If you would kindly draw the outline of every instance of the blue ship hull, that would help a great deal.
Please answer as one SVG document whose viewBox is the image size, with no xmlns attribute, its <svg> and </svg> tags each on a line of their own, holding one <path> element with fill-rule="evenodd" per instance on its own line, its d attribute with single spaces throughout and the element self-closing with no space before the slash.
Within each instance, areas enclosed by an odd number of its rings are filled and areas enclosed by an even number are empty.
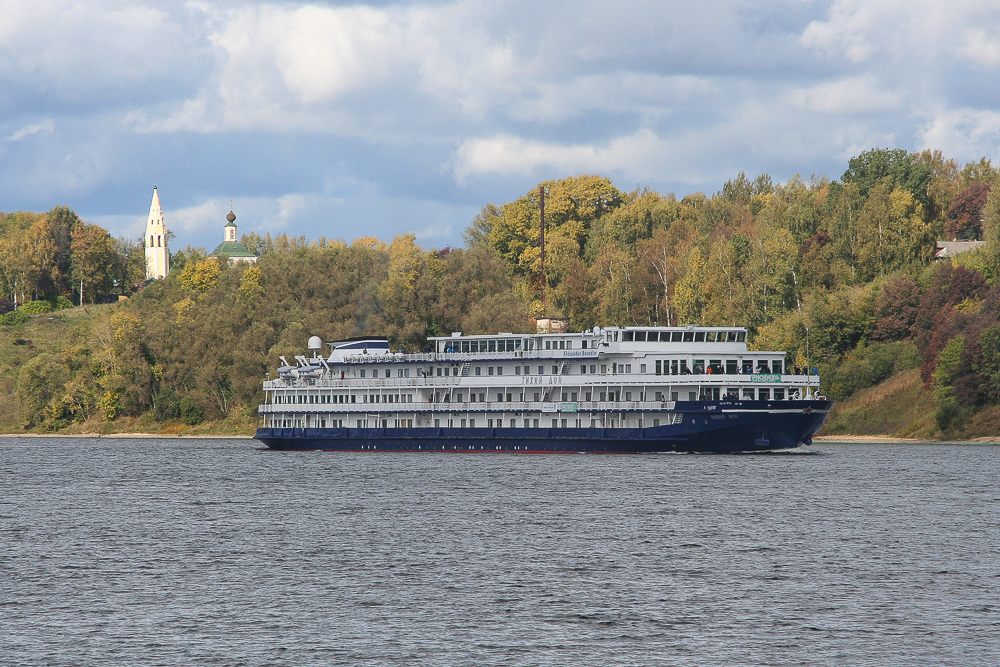
<svg viewBox="0 0 1000 667">
<path fill-rule="evenodd" d="M 813 400 L 760 402 L 741 401 L 677 402 L 675 411 L 683 415 L 681 422 L 669 425 L 640 428 L 281 428 L 258 428 L 255 437 L 272 450 L 494 452 L 541 453 L 663 453 L 674 452 L 739 453 L 787 449 L 809 444 L 824 422 L 833 402 Z"/>
</svg>

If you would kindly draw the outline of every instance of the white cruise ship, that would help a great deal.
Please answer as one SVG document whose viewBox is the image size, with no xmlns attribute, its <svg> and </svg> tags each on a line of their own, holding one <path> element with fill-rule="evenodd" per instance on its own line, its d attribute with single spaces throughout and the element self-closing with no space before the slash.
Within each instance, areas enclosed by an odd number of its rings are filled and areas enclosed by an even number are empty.
<svg viewBox="0 0 1000 667">
<path fill-rule="evenodd" d="M 315 335 L 308 342 L 311 358 L 303 355 L 277 369 L 277 377 L 264 382 L 265 402 L 259 408 L 258 439 L 274 449 L 449 451 L 580 452 L 755 451 L 807 445 L 822 425 L 831 404 L 818 394 L 819 376 L 788 364 L 784 352 L 747 350 L 745 329 L 737 327 L 605 327 L 579 333 L 463 335 L 430 338 L 425 353 L 391 352 L 386 338 L 367 337 L 325 344 Z"/>
</svg>

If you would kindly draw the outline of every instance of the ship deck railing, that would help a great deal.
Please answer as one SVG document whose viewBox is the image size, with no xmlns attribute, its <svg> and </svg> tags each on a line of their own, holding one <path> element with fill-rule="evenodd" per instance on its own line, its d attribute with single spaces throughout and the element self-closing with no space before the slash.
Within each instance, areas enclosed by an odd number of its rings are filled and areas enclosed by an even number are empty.
<svg viewBox="0 0 1000 667">
<path fill-rule="evenodd" d="M 674 374 L 658 375 L 651 373 L 614 373 L 592 374 L 555 374 L 509 375 L 427 376 L 383 378 L 319 378 L 307 381 L 299 379 L 273 379 L 265 382 L 265 389 L 282 388 L 342 388 L 378 390 L 399 387 L 419 388 L 450 387 L 475 388 L 477 382 L 484 390 L 497 387 L 533 386 L 534 383 L 525 383 L 522 378 L 541 378 L 539 385 L 548 385 L 547 378 L 561 378 L 560 384 L 586 386 L 595 384 L 604 385 L 640 386 L 647 385 L 665 386 L 680 385 L 726 385 L 735 387 L 756 386 L 762 383 L 800 386 L 820 384 L 818 375 L 767 374 Z"/>
</svg>

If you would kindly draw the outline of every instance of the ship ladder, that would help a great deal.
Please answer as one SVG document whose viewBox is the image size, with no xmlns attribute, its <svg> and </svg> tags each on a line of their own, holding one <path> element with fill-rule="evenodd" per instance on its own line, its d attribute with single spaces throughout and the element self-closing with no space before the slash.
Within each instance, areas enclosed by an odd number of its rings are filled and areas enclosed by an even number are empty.
<svg viewBox="0 0 1000 667">
<path fill-rule="evenodd" d="M 573 362 L 567 361 L 566 360 L 563 364 L 561 371 L 561 375 L 568 375 L 570 374 L 571 364 Z"/>
<path fill-rule="evenodd" d="M 465 377 L 469 376 L 471 364 L 470 362 L 467 362 L 463 364 L 461 371 L 461 377 Z"/>
</svg>

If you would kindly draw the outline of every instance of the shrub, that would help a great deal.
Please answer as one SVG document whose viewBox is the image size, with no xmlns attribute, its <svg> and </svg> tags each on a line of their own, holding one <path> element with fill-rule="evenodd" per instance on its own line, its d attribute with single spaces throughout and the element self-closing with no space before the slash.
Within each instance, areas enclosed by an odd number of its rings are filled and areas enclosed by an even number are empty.
<svg viewBox="0 0 1000 667">
<path fill-rule="evenodd" d="M 8 312 L 0 315 L 0 325 L 6 325 L 8 326 L 20 324 L 26 322 L 30 319 L 29 315 L 19 310 Z"/>
<path fill-rule="evenodd" d="M 158 421 L 164 421 L 170 419 L 175 419 L 181 417 L 181 402 L 175 391 L 168 387 L 161 387 L 157 394 L 154 405 L 153 416 Z"/>
<path fill-rule="evenodd" d="M 199 424 L 204 420 L 205 412 L 204 406 L 196 399 L 190 395 L 185 395 L 180 399 L 179 404 L 180 415 L 183 422 L 189 425 L 195 425 Z"/>
<path fill-rule="evenodd" d="M 52 311 L 55 311 L 74 307 L 72 302 L 68 297 L 61 295 L 48 298 L 47 301 L 52 307 Z"/>
<path fill-rule="evenodd" d="M 18 307 L 18 310 L 28 315 L 42 314 L 52 312 L 54 309 L 50 302 L 42 300 L 28 302 Z"/>
</svg>

